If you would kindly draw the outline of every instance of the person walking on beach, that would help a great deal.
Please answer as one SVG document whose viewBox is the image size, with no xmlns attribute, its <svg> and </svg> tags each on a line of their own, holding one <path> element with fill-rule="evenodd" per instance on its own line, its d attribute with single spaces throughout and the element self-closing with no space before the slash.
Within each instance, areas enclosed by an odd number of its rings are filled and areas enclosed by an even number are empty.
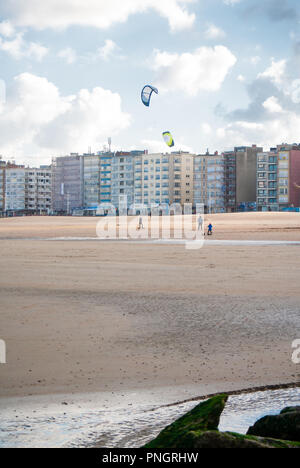
<svg viewBox="0 0 300 468">
<path fill-rule="evenodd" d="M 143 223 L 143 219 L 141 215 L 139 218 L 139 224 L 138 228 L 139 230 L 144 229 Z"/>
<path fill-rule="evenodd" d="M 202 230 L 201 231 L 202 233 L 203 229 L 203 219 L 201 215 L 200 215 L 198 219 L 198 231 Z"/>
<path fill-rule="evenodd" d="M 208 231 L 207 235 L 210 236 L 213 234 L 213 227 L 211 223 L 208 225 Z"/>
</svg>

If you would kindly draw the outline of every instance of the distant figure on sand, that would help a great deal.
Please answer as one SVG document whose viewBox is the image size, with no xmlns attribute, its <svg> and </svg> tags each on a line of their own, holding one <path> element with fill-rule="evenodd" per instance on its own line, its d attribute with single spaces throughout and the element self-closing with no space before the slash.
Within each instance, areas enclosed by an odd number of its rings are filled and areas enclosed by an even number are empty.
<svg viewBox="0 0 300 468">
<path fill-rule="evenodd" d="M 141 215 L 139 218 L 139 224 L 138 228 L 139 230 L 144 229 L 143 223 L 143 219 Z"/>
<path fill-rule="evenodd" d="M 213 227 L 211 223 L 208 225 L 208 231 L 207 235 L 209 236 L 213 234 Z"/>
<path fill-rule="evenodd" d="M 202 233 L 203 229 L 203 219 L 201 215 L 200 215 L 198 219 L 198 231 L 202 230 L 201 231 Z"/>
</svg>

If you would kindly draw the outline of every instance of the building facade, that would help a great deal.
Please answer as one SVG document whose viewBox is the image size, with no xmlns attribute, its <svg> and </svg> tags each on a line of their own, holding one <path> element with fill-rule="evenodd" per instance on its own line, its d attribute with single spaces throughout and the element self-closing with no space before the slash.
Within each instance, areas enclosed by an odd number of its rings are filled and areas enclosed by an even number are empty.
<svg viewBox="0 0 300 468">
<path fill-rule="evenodd" d="M 300 185 L 300 145 L 280 145 L 277 147 L 278 157 L 278 198 L 280 209 L 283 209 L 291 207 L 300 207 L 300 189 L 298 188 Z"/>
<path fill-rule="evenodd" d="M 206 153 L 205 155 L 198 155 L 194 157 L 194 180 L 193 201 L 194 207 L 200 204 L 204 205 L 205 212 L 214 213 L 223 213 L 225 210 L 225 156 L 217 153 L 213 154 Z"/>
<path fill-rule="evenodd" d="M 177 204 L 193 204 L 193 178 L 194 164 L 193 160 L 194 156 L 188 153 L 179 152 L 177 153 L 165 154 L 161 153 L 153 154 L 144 154 L 135 157 L 134 168 L 134 205 L 146 205 L 147 207 Z"/>
<path fill-rule="evenodd" d="M 43 166 L 39 168 L 27 168 L 9 163 L 0 165 L 0 188 L 1 192 L 0 203 L 2 214 L 49 214 L 51 210 L 52 187 L 51 180 L 51 168 L 48 166 Z"/>
<path fill-rule="evenodd" d="M 258 153 L 257 158 L 257 211 L 279 211 L 278 186 L 278 156 L 277 149 L 275 148 L 267 152 Z"/>
<path fill-rule="evenodd" d="M 100 201 L 100 159 L 99 155 L 90 154 L 83 157 L 83 207 L 91 210 L 96 209 Z"/>
<path fill-rule="evenodd" d="M 6 162 L 1 160 L 1 157 L 0 160 L 0 215 L 1 217 L 4 213 L 5 209 L 5 172 Z"/>
<path fill-rule="evenodd" d="M 257 182 L 257 154 L 263 152 L 263 148 L 253 145 L 250 147 L 235 147 L 233 151 L 227 152 L 224 153 L 225 159 L 225 208 L 227 212 L 246 211 L 251 211 L 256 210 Z"/>
<path fill-rule="evenodd" d="M 143 165 L 138 163 L 142 160 L 142 156 L 147 153 L 143 151 L 133 151 L 131 152 L 117 152 L 112 159 L 112 178 L 111 201 L 113 205 L 117 208 L 117 210 L 129 208 L 134 204 L 135 186 L 135 166 L 140 167 Z"/>
<path fill-rule="evenodd" d="M 83 183 L 84 165 L 83 156 L 81 155 L 72 153 L 70 156 L 59 157 L 54 159 L 52 163 L 52 212 L 60 214 L 71 214 L 74 209 L 83 208 L 84 204 L 84 187 Z"/>
<path fill-rule="evenodd" d="M 5 213 L 25 213 L 26 209 L 26 169 L 23 167 L 6 167 L 5 172 Z"/>
<path fill-rule="evenodd" d="M 36 214 L 48 214 L 51 212 L 52 202 L 52 179 L 51 166 L 42 166 L 39 168 L 26 168 L 25 173 L 26 173 L 25 180 L 25 208 L 27 213 Z"/>
<path fill-rule="evenodd" d="M 237 147 L 228 152 L 198 155 L 182 152 L 149 154 L 145 151 L 118 152 L 114 153 L 105 151 L 94 154 L 85 154 L 81 155 L 73 153 L 69 156 L 55 158 L 51 167 L 27 168 L 0 160 L 0 214 L 65 214 L 96 215 L 100 204 L 114 205 L 117 210 L 144 205 L 150 210 L 152 206 L 192 205 L 194 209 L 199 205 L 204 205 L 206 212 L 216 213 L 257 210 L 262 211 L 286 210 L 300 207 L 300 145 L 282 144 L 266 152 L 254 145 L 250 147 Z"/>
<path fill-rule="evenodd" d="M 229 151 L 224 153 L 223 152 L 224 158 L 224 167 L 225 189 L 225 211 L 230 212 L 236 212 L 236 155 L 235 151 Z"/>
</svg>

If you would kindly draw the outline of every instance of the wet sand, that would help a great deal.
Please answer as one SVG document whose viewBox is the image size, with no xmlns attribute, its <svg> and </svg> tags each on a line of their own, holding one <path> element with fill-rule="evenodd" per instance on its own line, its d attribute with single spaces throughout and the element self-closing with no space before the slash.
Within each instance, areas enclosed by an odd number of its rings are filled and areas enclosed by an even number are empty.
<svg viewBox="0 0 300 468">
<path fill-rule="evenodd" d="M 198 398 L 194 400 L 173 404 L 178 396 L 194 394 L 200 388 L 174 387 L 113 394 L 107 392 L 91 394 L 40 396 L 21 398 L 0 398 L 1 423 L 0 448 L 35 447 L 59 447 L 127 448 L 140 447 L 156 437 L 161 430 L 191 409 L 203 399 Z M 278 414 L 283 407 L 300 405 L 300 393 L 298 387 L 238 394 L 230 396 L 220 421 L 220 430 L 244 433 L 255 421 L 268 414 Z M 171 400 L 173 405 L 167 405 Z"/>
<path fill-rule="evenodd" d="M 292 341 L 300 338 L 300 287 L 299 245 L 234 246 L 211 245 L 195 251 L 187 251 L 183 245 L 155 245 L 108 242 L 77 242 L 25 240 L 34 237 L 84 236 L 95 236 L 95 220 L 91 218 L 19 218 L 0 221 L 1 250 L 0 275 L 0 338 L 7 342 L 7 365 L 0 365 L 0 397 L 47 394 L 124 391 L 179 386 L 196 386 L 195 395 L 202 395 L 206 387 L 236 389 L 300 381 L 299 366 L 292 363 Z M 260 239 L 300 241 L 300 215 L 268 214 L 262 215 L 215 215 L 213 223 L 217 228 L 214 239 Z M 237 228 L 229 237 L 229 228 L 234 222 Z M 249 218 L 253 224 L 248 228 Z"/>
</svg>

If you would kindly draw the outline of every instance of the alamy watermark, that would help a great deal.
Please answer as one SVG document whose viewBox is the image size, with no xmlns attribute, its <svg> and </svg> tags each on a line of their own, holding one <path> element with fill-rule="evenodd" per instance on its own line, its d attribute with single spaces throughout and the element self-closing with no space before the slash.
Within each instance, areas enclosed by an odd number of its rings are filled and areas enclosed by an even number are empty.
<svg viewBox="0 0 300 468">
<path fill-rule="evenodd" d="M 0 340 L 0 364 L 6 364 L 6 344 L 4 340 Z"/>
<path fill-rule="evenodd" d="M 292 362 L 295 364 L 300 364 L 300 339 L 296 339 L 292 344 L 292 348 L 295 349 L 295 350 L 292 355 Z"/>
<path fill-rule="evenodd" d="M 98 206 L 97 215 L 102 217 L 97 224 L 96 232 L 99 239 L 114 240 L 147 240 L 180 241 L 184 243 L 186 248 L 190 250 L 195 249 L 201 249 L 204 244 L 204 231 L 205 227 L 204 210 L 204 205 L 198 205 L 193 209 L 192 204 L 185 204 L 183 207 L 179 204 L 167 205 L 169 204 L 147 206 L 149 205 L 139 204 L 132 205 L 128 208 L 126 202 L 121 204 L 118 210 L 113 204 L 107 203 L 103 203 Z"/>
</svg>

